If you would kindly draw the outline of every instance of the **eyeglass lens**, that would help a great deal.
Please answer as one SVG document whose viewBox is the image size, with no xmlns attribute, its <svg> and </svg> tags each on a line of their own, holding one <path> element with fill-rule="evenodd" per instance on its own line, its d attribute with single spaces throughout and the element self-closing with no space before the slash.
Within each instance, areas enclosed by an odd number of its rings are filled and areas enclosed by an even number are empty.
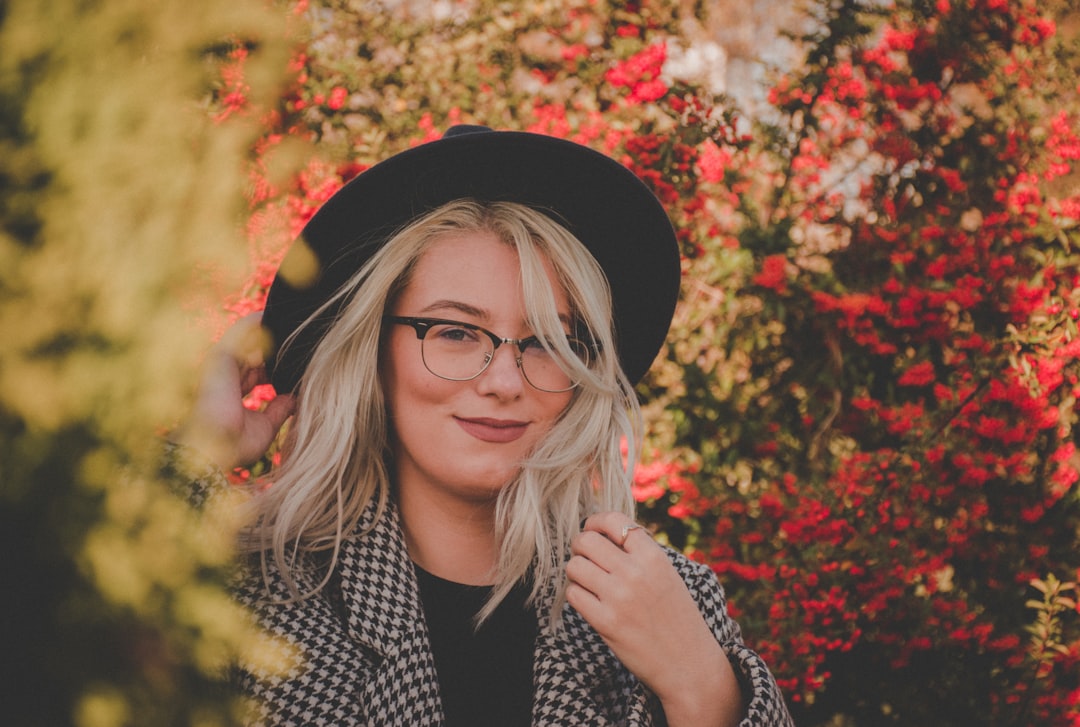
<svg viewBox="0 0 1080 727">
<path fill-rule="evenodd" d="M 426 367 L 434 374 L 440 377 L 453 380 L 468 380 L 476 377 L 486 368 L 495 352 L 495 343 L 481 331 L 448 323 L 432 325 L 421 341 L 423 359 Z M 563 369 L 558 361 L 533 337 L 518 344 L 522 372 L 528 383 L 538 389 L 551 392 L 561 392 L 573 388 L 576 383 Z M 588 347 L 578 339 L 567 338 L 572 351 L 588 365 L 589 361 Z"/>
</svg>

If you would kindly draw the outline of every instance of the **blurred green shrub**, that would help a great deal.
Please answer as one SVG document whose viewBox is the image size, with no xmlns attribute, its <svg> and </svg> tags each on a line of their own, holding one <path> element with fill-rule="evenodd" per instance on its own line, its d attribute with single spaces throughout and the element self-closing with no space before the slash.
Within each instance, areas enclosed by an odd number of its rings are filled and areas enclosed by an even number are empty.
<svg viewBox="0 0 1080 727">
<path fill-rule="evenodd" d="M 218 81 L 223 51 L 240 40 L 251 49 L 246 85 L 252 104 L 277 95 L 287 61 L 283 13 L 259 0 L 122 2 L 11 0 L 0 7 L 0 407 L 0 545 L 5 553 L 0 721 L 10 726 L 228 725 L 238 712 L 218 686 L 230 654 L 260 646 L 221 587 L 222 567 L 231 553 L 231 524 L 222 516 L 197 516 L 159 478 L 162 430 L 181 418 L 209 334 L 194 322 L 247 274 L 244 222 L 246 170 L 258 124 L 244 115 L 216 124 L 204 105 Z"/>
</svg>

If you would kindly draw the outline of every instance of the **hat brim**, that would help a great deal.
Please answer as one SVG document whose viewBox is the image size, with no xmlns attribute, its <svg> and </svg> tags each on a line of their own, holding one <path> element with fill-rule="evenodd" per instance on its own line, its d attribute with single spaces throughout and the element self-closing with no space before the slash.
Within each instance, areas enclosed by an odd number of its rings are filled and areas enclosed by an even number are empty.
<svg viewBox="0 0 1080 727">
<path fill-rule="evenodd" d="M 583 145 L 539 134 L 470 127 L 398 154 L 361 173 L 329 199 L 305 226 L 301 236 L 319 260 L 320 273 L 312 286 L 294 288 L 279 271 L 269 290 L 263 321 L 278 346 L 322 305 L 402 226 L 445 203 L 461 198 L 522 203 L 543 212 L 567 228 L 588 248 L 608 278 L 613 298 L 616 343 L 621 367 L 633 383 L 645 375 L 666 337 L 678 298 L 680 279 L 679 249 L 669 218 L 657 198 L 639 178 L 616 161 Z M 280 393 L 295 390 L 314 349 L 337 313 L 329 310 L 268 362 L 269 379 Z"/>
</svg>

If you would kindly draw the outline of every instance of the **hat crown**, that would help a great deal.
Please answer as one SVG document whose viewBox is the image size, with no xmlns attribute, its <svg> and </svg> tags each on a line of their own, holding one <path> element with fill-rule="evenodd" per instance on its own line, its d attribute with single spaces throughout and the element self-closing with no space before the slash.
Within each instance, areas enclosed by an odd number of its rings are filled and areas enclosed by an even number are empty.
<svg viewBox="0 0 1080 727">
<path fill-rule="evenodd" d="M 447 129 L 442 138 L 446 139 L 463 136 L 470 134 L 485 133 L 493 133 L 493 129 L 487 126 L 481 125 L 459 124 Z"/>
</svg>

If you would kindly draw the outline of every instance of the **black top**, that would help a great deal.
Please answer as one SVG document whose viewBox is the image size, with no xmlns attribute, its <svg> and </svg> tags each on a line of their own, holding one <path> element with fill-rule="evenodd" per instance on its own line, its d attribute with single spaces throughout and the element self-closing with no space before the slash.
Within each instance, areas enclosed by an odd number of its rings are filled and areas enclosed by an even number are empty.
<svg viewBox="0 0 1080 727">
<path fill-rule="evenodd" d="M 525 586 L 517 586 L 477 631 L 473 619 L 491 592 L 491 587 L 463 585 L 434 576 L 417 566 L 416 571 L 438 677 L 440 694 L 447 727 L 509 727 L 530 725 L 533 693 L 532 671 L 537 622 L 535 613 L 525 602 L 528 592 Z"/>
</svg>

